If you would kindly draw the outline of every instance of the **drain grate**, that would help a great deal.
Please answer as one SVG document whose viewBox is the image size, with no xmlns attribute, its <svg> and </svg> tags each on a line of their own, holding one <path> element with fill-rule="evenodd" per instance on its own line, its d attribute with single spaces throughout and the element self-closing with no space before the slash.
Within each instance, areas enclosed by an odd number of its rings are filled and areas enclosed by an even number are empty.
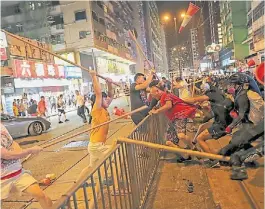
<svg viewBox="0 0 265 209">
<path fill-rule="evenodd" d="M 87 147 L 89 143 L 89 141 L 72 141 L 68 143 L 61 148 L 70 148 L 83 147 Z"/>
</svg>

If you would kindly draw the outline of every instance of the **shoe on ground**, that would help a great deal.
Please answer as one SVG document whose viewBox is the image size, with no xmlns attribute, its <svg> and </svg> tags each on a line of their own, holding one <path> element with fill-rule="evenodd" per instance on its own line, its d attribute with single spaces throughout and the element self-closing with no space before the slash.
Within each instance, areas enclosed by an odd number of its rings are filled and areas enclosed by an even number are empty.
<svg viewBox="0 0 265 209">
<path fill-rule="evenodd" d="M 177 156 L 177 162 L 179 163 L 183 163 L 189 161 L 193 160 L 192 159 L 190 155 L 188 158 L 181 157 L 183 156 Z"/>
<path fill-rule="evenodd" d="M 248 179 L 248 175 L 246 170 L 245 167 L 235 167 L 237 168 L 232 168 L 232 173 L 230 177 L 232 180 L 243 180 Z"/>
<path fill-rule="evenodd" d="M 59 124 L 64 123 L 61 121 L 59 121 Z"/>
<path fill-rule="evenodd" d="M 213 160 L 207 159 L 209 160 L 204 160 L 204 164 L 205 164 L 207 168 L 220 168 L 220 164 L 218 160 Z"/>
<path fill-rule="evenodd" d="M 66 119 L 65 122 L 68 122 L 70 120 Z"/>
</svg>

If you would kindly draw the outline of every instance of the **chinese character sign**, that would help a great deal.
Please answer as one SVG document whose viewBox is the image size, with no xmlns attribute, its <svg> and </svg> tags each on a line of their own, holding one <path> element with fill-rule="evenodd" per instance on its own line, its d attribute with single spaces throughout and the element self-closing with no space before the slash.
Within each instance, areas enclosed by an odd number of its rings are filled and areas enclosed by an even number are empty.
<svg viewBox="0 0 265 209">
<path fill-rule="evenodd" d="M 7 55 L 6 48 L 0 48 L 1 61 L 3 61 L 7 60 Z"/>
<path fill-rule="evenodd" d="M 33 61 L 23 60 L 14 60 L 15 74 L 16 77 L 25 78 L 33 78 L 37 76 L 35 76 L 34 67 L 34 63 Z"/>
<path fill-rule="evenodd" d="M 20 60 L 14 59 L 14 66 L 13 64 L 15 71 L 15 77 L 22 78 L 65 78 L 64 67 L 65 66 L 60 66 L 53 64 L 48 64 L 40 62 L 37 62 L 25 60 Z"/>
</svg>

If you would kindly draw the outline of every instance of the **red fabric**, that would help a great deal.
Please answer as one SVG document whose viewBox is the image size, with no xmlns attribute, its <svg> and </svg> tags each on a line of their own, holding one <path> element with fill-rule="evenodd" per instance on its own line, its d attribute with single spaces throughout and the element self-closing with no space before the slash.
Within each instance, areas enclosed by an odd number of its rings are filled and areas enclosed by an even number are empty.
<svg viewBox="0 0 265 209">
<path fill-rule="evenodd" d="M 13 173 L 11 173 L 5 176 L 1 177 L 1 180 L 4 180 L 12 178 L 20 174 L 21 174 L 22 170 L 22 169 L 19 170 Z"/>
<path fill-rule="evenodd" d="M 233 131 L 232 130 L 229 126 L 227 128 L 226 126 L 225 132 L 229 134 Z"/>
<path fill-rule="evenodd" d="M 38 104 L 38 109 L 40 113 L 45 113 L 46 109 L 46 106 L 45 101 L 40 101 Z"/>
<path fill-rule="evenodd" d="M 170 93 L 166 93 L 165 91 L 161 97 L 160 102 L 161 106 L 163 106 L 165 105 L 167 101 L 171 101 L 173 106 L 170 110 L 166 111 L 166 116 L 172 121 L 176 119 L 194 118 L 195 116 L 196 111 L 196 107 L 192 105 L 186 103 L 182 100 L 176 96 Z"/>
</svg>

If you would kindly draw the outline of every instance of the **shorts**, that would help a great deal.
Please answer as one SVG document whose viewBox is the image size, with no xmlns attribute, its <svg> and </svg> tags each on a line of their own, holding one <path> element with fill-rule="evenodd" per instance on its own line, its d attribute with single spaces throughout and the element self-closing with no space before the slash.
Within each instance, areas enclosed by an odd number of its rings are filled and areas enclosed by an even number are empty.
<svg viewBox="0 0 265 209">
<path fill-rule="evenodd" d="M 178 134 L 182 133 L 186 134 L 186 128 L 188 120 L 187 118 L 183 119 L 175 119 L 175 120 L 168 123 L 167 134 L 167 140 L 171 141 L 176 145 L 177 145 L 179 141 Z"/>
<path fill-rule="evenodd" d="M 58 109 L 58 114 L 61 115 L 61 114 L 65 114 L 65 110 L 63 109 Z"/>
<path fill-rule="evenodd" d="M 208 131 L 211 135 L 213 139 L 218 139 L 223 136 L 226 135 L 225 130 L 226 127 L 222 124 L 218 123 L 213 123 L 211 127 L 207 129 L 209 130 Z"/>
<path fill-rule="evenodd" d="M 88 152 L 90 156 L 89 155 L 90 161 L 89 166 L 91 167 L 95 166 L 95 163 L 100 159 L 105 156 L 110 149 L 110 146 L 108 145 L 103 144 L 105 143 L 99 142 L 89 142 L 88 148 Z"/>
<path fill-rule="evenodd" d="M 22 192 L 30 186 L 38 182 L 37 181 L 37 180 L 32 177 L 29 171 L 23 170 L 22 169 L 22 173 L 17 176 L 5 180 L 1 180 L 1 199 L 5 199 L 8 198 L 10 193 L 12 189 L 15 189 L 21 195 Z"/>
</svg>

